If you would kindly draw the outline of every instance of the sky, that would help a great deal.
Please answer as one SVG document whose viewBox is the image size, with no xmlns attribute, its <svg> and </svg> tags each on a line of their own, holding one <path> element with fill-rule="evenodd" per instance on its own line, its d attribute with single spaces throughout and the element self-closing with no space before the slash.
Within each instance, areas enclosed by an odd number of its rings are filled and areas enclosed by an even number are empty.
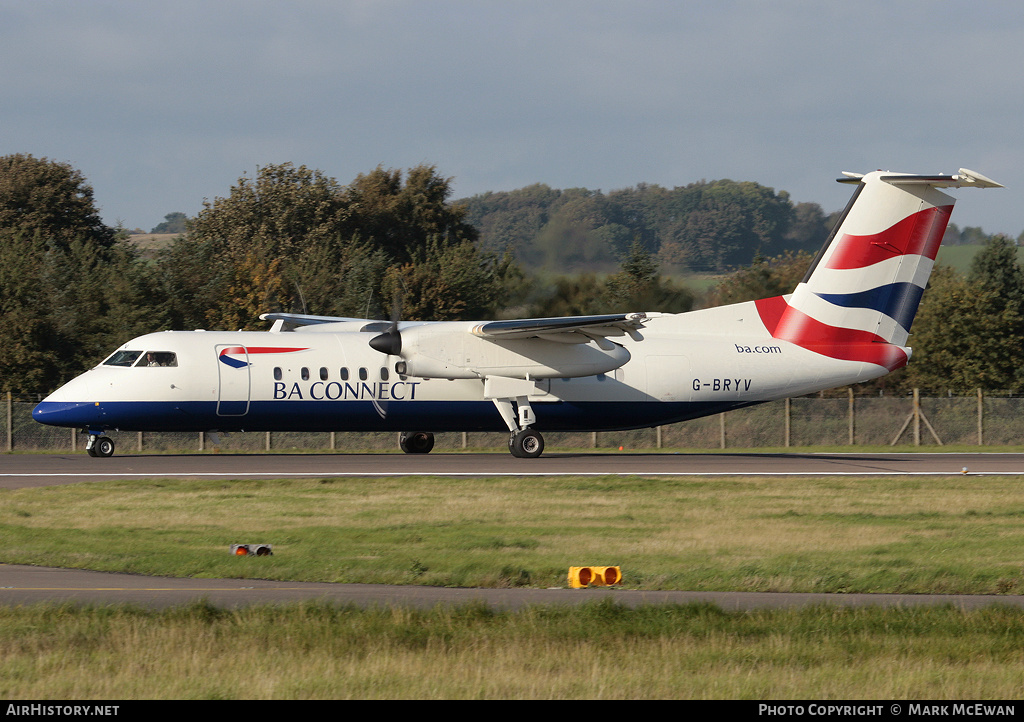
<svg viewBox="0 0 1024 722">
<path fill-rule="evenodd" d="M 404 169 L 427 163 L 452 180 L 453 199 L 541 183 L 557 188 L 621 189 L 644 183 L 673 187 L 714 178 L 756 182 L 831 211 L 844 207 L 851 187 L 835 183 L 843 170 L 952 173 L 965 166 L 1006 185 L 1007 189 L 950 191 L 959 201 L 952 222 L 1016 236 L 1024 230 L 1024 4 L 1017 0 L 962 3 L 919 0 L 629 0 L 216 0 L 0 0 L 0 155 L 23 153 L 69 163 L 85 175 L 106 224 L 150 230 L 172 212 L 199 213 L 204 200 L 227 196 L 239 178 L 269 164 L 289 162 L 320 170 L 344 184 L 377 167 Z"/>
</svg>

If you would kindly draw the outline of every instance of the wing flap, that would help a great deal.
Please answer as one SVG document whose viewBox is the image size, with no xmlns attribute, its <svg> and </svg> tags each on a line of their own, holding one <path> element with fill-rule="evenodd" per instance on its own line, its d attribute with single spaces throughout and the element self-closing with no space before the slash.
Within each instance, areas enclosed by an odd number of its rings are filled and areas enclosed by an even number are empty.
<svg viewBox="0 0 1024 722">
<path fill-rule="evenodd" d="M 642 313 L 617 314 L 495 321 L 479 324 L 472 329 L 472 333 L 477 336 L 497 340 L 510 340 L 535 338 L 566 343 L 583 343 L 611 336 L 629 335 L 636 340 L 643 338 L 638 333 L 647 317 L 643 312 Z"/>
</svg>

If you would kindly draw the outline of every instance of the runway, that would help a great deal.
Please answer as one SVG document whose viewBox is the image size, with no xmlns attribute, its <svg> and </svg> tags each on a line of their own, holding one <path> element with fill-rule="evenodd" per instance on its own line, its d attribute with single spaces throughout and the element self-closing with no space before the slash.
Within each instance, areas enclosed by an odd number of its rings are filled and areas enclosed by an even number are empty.
<svg viewBox="0 0 1024 722">
<path fill-rule="evenodd" d="M 95 458 L 82 454 L 21 454 L 0 456 L 0 488 L 10 489 L 105 480 L 139 478 L 280 478 L 362 476 L 457 475 L 487 476 L 508 475 L 640 475 L 663 476 L 707 475 L 900 475 L 1024 474 L 1024 454 L 1016 453 L 747 453 L 551 453 L 537 459 L 518 459 L 504 452 L 409 455 L 397 453 L 363 454 L 237 454 L 125 455 L 108 458 Z"/>
<path fill-rule="evenodd" d="M 825 475 L 894 476 L 1024 474 L 1024 454 L 922 453 L 777 454 L 745 453 L 687 454 L 553 453 L 534 460 L 517 459 L 505 453 L 417 454 L 252 454 L 128 455 L 96 459 L 82 454 L 0 456 L 0 490 L 118 479 L 149 478 L 276 478 L 358 476 L 467 475 L 640 475 L 644 476 Z M 340 604 L 429 607 L 439 604 L 459 605 L 479 600 L 495 608 L 513 610 L 536 604 L 574 604 L 609 597 L 624 605 L 710 602 L 725 610 L 793 607 L 815 604 L 847 606 L 906 606 L 950 604 L 967 610 L 997 604 L 1024 607 L 1024 596 L 859 594 L 847 595 L 726 592 L 644 591 L 624 589 L 458 589 L 434 587 L 278 582 L 262 580 L 159 578 L 78 570 L 0 564 L 0 605 L 22 605 L 42 602 L 92 604 L 130 603 L 153 608 L 176 606 L 202 600 L 221 606 L 324 600 Z"/>
<path fill-rule="evenodd" d="M 811 605 L 905 607 L 948 605 L 967 610 L 997 605 L 1024 607 L 1024 596 L 978 595 L 832 594 L 798 593 L 648 591 L 611 588 L 569 589 L 501 589 L 425 587 L 419 586 L 281 582 L 262 580 L 169 578 L 42 567 L 0 564 L 0 605 L 27 605 L 39 603 L 65 603 L 103 605 L 128 604 L 157 609 L 204 601 L 222 608 L 237 608 L 255 604 L 281 604 L 311 601 L 360 606 L 431 608 L 438 605 L 458 606 L 480 601 L 495 609 L 513 611 L 534 605 L 576 605 L 608 598 L 627 607 L 656 604 L 711 603 L 726 611 L 796 608 Z"/>
</svg>

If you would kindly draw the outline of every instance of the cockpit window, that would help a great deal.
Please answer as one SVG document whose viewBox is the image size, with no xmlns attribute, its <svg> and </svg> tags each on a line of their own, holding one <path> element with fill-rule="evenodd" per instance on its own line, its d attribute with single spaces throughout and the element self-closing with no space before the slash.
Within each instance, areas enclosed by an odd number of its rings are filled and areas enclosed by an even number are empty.
<svg viewBox="0 0 1024 722">
<path fill-rule="evenodd" d="M 142 353 L 141 351 L 123 350 L 118 350 L 103 362 L 103 365 L 130 367 L 139 357 Z"/>
<path fill-rule="evenodd" d="M 175 352 L 153 351 L 119 350 L 106 359 L 102 365 L 126 367 L 177 367 L 177 362 Z"/>
<path fill-rule="evenodd" d="M 138 362 L 135 366 L 144 366 L 177 367 L 176 353 L 171 352 L 151 351 L 147 351 L 143 357 Z"/>
</svg>

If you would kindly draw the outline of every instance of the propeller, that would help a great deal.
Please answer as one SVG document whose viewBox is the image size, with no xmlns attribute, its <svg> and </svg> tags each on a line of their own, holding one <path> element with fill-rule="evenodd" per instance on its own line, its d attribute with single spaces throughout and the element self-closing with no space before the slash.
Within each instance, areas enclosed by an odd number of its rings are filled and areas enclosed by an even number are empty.
<svg viewBox="0 0 1024 722">
<path fill-rule="evenodd" d="M 381 353 L 392 356 L 400 356 L 402 348 L 402 340 L 399 328 L 399 322 L 401 314 L 401 300 L 397 292 L 393 298 L 390 326 L 387 330 L 369 340 L 369 347 Z"/>
<path fill-rule="evenodd" d="M 371 348 L 381 353 L 394 356 L 399 356 L 402 348 L 402 341 L 397 322 L 393 322 L 388 330 L 370 339 L 368 343 Z"/>
</svg>

